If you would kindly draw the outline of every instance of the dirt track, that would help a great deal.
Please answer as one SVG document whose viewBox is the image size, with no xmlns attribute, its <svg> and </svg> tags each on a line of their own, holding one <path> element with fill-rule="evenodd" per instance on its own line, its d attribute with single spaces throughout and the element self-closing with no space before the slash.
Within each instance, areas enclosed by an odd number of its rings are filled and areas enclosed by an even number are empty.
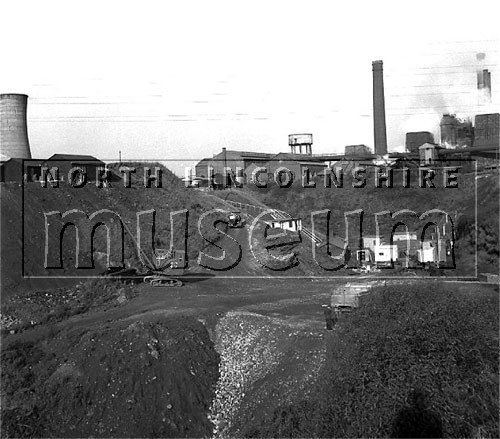
<svg viewBox="0 0 500 439">
<path fill-rule="evenodd" d="M 34 389 L 43 406 L 55 407 L 34 424 L 43 428 L 40 433 L 54 436 L 161 436 L 165 437 L 202 436 L 210 434 L 203 420 L 208 418 L 214 436 L 235 432 L 265 405 L 269 412 L 257 415 L 262 419 L 282 404 L 304 394 L 325 358 L 325 328 L 320 304 L 327 301 L 328 292 L 317 294 L 319 283 L 308 280 L 297 281 L 256 278 L 248 281 L 243 289 L 241 279 L 208 278 L 203 280 L 193 279 L 180 288 L 153 288 L 141 284 L 137 296 L 125 304 L 107 311 L 89 312 L 53 325 L 43 325 L 5 338 L 4 352 L 17 341 L 43 347 L 52 357 L 39 363 L 37 367 L 46 366 L 49 375 Z M 160 328 L 185 318 L 187 326 L 178 335 Z M 200 331 L 204 327 L 206 332 L 188 343 L 182 342 L 190 331 Z M 194 378 L 185 371 L 191 361 L 197 361 L 199 371 Z M 163 356 L 175 352 L 167 347 L 177 343 L 180 359 Z M 151 340 L 157 340 L 160 363 L 153 355 L 156 351 L 150 347 Z M 68 387 L 84 395 L 82 402 L 75 401 Z M 144 328 L 136 338 L 129 338 L 130 328 Z M 65 413 L 64 424 L 56 428 L 59 410 Z M 219 365 L 209 364 L 204 360 L 215 355 L 219 358 Z M 150 410 L 153 400 L 158 402 L 165 410 Z M 128 352 L 129 343 L 133 356 L 123 356 L 122 351 Z M 162 378 L 154 387 L 150 382 L 156 377 Z M 141 362 L 143 358 L 150 358 L 146 368 Z M 133 401 L 132 405 L 120 402 L 122 393 L 125 401 Z M 55 380 L 65 372 L 66 381 Z M 92 352 L 91 356 L 82 356 L 81 351 Z M 56 383 L 48 388 L 44 383 Z M 93 406 L 100 411 L 88 411 Z"/>
</svg>

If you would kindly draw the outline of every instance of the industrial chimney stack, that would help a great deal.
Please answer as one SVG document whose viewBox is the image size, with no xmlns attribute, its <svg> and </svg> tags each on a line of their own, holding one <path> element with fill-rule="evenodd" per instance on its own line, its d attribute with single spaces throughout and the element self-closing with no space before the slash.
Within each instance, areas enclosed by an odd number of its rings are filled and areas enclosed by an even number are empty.
<svg viewBox="0 0 500 439">
<path fill-rule="evenodd" d="M 374 128 L 374 134 L 375 154 L 382 156 L 383 155 L 387 154 L 387 141 L 386 132 L 385 109 L 384 87 L 383 78 L 383 61 L 372 61 L 373 73 L 373 106 Z"/>
<path fill-rule="evenodd" d="M 477 79 L 477 89 L 479 93 L 479 99 L 481 104 L 487 103 L 491 103 L 491 72 L 487 69 L 480 68 L 484 63 L 486 55 L 483 53 L 479 53 L 475 56 L 478 62 Z"/>
<path fill-rule="evenodd" d="M 23 94 L 0 94 L 0 150 L 1 154 L 11 158 L 31 159 L 31 155 L 27 130 L 27 104 L 28 96 Z"/>
<path fill-rule="evenodd" d="M 483 72 L 483 87 L 486 91 L 486 96 L 489 101 L 491 100 L 491 74 L 488 69 L 484 69 Z"/>
</svg>

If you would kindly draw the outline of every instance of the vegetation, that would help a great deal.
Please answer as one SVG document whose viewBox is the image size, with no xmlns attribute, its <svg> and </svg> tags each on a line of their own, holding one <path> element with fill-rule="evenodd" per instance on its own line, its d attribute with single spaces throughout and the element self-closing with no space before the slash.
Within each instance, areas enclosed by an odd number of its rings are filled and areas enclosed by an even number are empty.
<svg viewBox="0 0 500 439">
<path fill-rule="evenodd" d="M 484 271 L 498 273 L 499 255 L 499 219 L 498 210 L 500 189 L 498 174 L 485 175 L 478 179 L 471 173 L 460 178 L 460 187 L 456 189 L 444 188 L 442 184 L 436 184 L 437 188 L 421 188 L 416 184 L 412 184 L 410 188 L 403 188 L 397 176 L 392 188 L 376 187 L 372 176 L 367 176 L 366 186 L 362 188 L 354 188 L 352 179 L 345 175 L 342 187 L 336 187 L 333 183 L 329 188 L 325 186 L 322 178 L 317 179 L 315 188 L 305 188 L 296 182 L 287 190 L 271 182 L 267 188 L 258 188 L 252 184 L 246 186 L 246 190 L 259 201 L 273 208 L 284 210 L 293 216 L 302 218 L 307 227 L 311 227 L 311 213 L 327 209 L 331 211 L 330 226 L 333 233 L 341 236 L 345 236 L 344 213 L 360 209 L 364 212 L 362 234 L 372 234 L 376 232 L 374 216 L 377 212 L 389 211 L 393 213 L 406 208 L 420 214 L 432 209 L 440 209 L 450 214 L 455 224 L 457 265 L 468 270 L 468 274 L 474 274 L 476 261 L 480 272 Z M 402 218 L 411 230 L 416 224 L 410 216 Z M 326 223 L 316 225 L 321 233 L 326 234 Z M 412 176 L 412 182 L 417 180 Z"/>
<path fill-rule="evenodd" d="M 497 437 L 499 428 L 498 379 L 499 324 L 498 319 L 498 291 L 486 293 L 455 292 L 441 284 L 431 283 L 403 287 L 394 286 L 376 289 L 364 299 L 359 310 L 343 320 L 328 342 L 329 358 L 318 383 L 310 398 L 275 410 L 272 416 L 245 430 L 244 435 L 251 437 L 263 436 L 271 437 Z"/>
</svg>

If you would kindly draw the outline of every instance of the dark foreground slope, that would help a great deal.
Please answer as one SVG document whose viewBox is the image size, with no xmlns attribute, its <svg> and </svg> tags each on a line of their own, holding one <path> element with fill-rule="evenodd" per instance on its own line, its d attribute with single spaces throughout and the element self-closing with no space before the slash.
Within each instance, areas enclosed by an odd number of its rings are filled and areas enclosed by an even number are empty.
<svg viewBox="0 0 500 439">
<path fill-rule="evenodd" d="M 199 252 L 207 243 L 198 231 L 198 220 L 203 213 L 215 207 L 221 207 L 217 199 L 186 188 L 181 180 L 162 166 L 162 187 L 145 187 L 139 164 L 134 164 L 138 170 L 132 177 L 131 186 L 127 187 L 116 177 L 111 187 L 99 188 L 93 183 L 87 183 L 83 188 L 74 188 L 66 182 L 61 182 L 58 188 L 43 187 L 38 183 L 28 183 L 23 186 L 18 183 L 1 183 L 1 291 L 3 299 L 21 290 L 48 289 L 66 286 L 74 282 L 74 277 L 95 275 L 106 269 L 107 234 L 104 225 L 96 226 L 93 243 L 90 239 L 91 231 L 85 229 L 85 224 L 75 224 L 84 231 L 79 243 L 81 254 L 88 256 L 93 253 L 94 269 L 76 269 L 76 234 L 74 225 L 66 227 L 62 244 L 51 235 L 46 243 L 45 214 L 55 211 L 63 213 L 75 209 L 90 215 L 101 210 L 108 210 L 117 214 L 130 231 L 125 230 L 123 236 L 123 247 L 125 266 L 136 266 L 139 262 L 135 243 L 130 234 L 136 237 L 138 213 L 152 209 L 156 211 L 154 234 L 152 228 L 143 228 L 142 239 L 151 246 L 152 242 L 158 247 L 170 248 L 170 213 L 187 209 L 189 217 L 187 233 L 181 228 L 176 228 L 174 235 L 174 246 L 180 249 L 186 236 L 188 256 L 194 262 Z M 46 252 L 53 254 L 60 246 L 63 263 L 63 269 L 44 269 Z M 121 253 L 122 239 L 110 239 L 111 251 Z M 214 232 L 207 229 L 207 236 Z M 117 176 L 121 175 L 116 168 Z"/>
<path fill-rule="evenodd" d="M 212 434 L 212 425 L 208 418 L 209 410 L 218 376 L 218 356 L 204 326 L 194 318 L 176 317 L 151 322 L 133 321 L 85 330 L 73 330 L 52 334 L 44 340 L 25 342 L 17 341 L 2 349 L 2 436 L 7 437 L 206 437 Z"/>
</svg>

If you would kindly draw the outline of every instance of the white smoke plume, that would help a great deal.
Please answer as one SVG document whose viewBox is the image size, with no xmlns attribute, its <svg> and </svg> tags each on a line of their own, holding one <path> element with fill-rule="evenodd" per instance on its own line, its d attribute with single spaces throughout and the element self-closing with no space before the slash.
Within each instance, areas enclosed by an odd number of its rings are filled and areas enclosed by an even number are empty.
<svg viewBox="0 0 500 439">
<path fill-rule="evenodd" d="M 394 113 L 391 121 L 395 130 L 391 140 L 392 145 L 402 145 L 406 132 L 421 131 L 427 131 L 432 132 L 437 143 L 440 139 L 440 122 L 443 114 L 454 114 L 463 121 L 469 120 L 474 121 L 474 117 L 479 114 L 498 113 L 500 109 L 498 98 L 498 93 L 500 85 L 497 60 L 485 53 L 471 53 L 467 55 L 455 55 L 451 58 L 428 67 L 424 72 L 416 77 L 420 79 L 408 85 L 413 92 L 408 95 L 407 99 L 398 101 L 397 107 L 403 108 L 400 114 Z M 491 76 L 491 95 L 485 87 L 478 88 L 478 72 L 482 73 L 484 69 L 489 69 Z M 402 147 L 391 147 L 393 151 Z"/>
</svg>

